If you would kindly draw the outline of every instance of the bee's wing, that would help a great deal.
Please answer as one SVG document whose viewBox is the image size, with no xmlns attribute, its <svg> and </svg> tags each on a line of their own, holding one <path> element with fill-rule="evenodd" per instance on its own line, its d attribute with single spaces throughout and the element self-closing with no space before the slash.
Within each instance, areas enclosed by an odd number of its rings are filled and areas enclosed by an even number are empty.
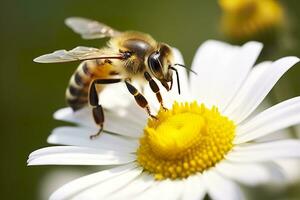
<svg viewBox="0 0 300 200">
<path fill-rule="evenodd" d="M 120 34 L 120 32 L 104 24 L 97 21 L 92 20 L 78 17 L 70 17 L 65 20 L 65 24 L 75 32 L 81 35 L 83 39 L 94 39 L 108 37 L 113 37 L 119 34 Z"/>
<path fill-rule="evenodd" d="M 79 46 L 69 51 L 65 50 L 58 50 L 52 53 L 43 55 L 38 57 L 34 59 L 35 62 L 42 63 L 54 63 L 67 62 L 84 60 L 101 59 L 122 59 L 124 58 L 122 54 L 118 54 L 108 53 L 102 50 L 96 48 Z"/>
</svg>

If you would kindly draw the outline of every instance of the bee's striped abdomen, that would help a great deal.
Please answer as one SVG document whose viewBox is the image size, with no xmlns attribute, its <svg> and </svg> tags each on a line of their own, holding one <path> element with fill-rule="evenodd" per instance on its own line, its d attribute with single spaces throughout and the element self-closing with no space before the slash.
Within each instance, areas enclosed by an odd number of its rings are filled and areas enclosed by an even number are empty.
<svg viewBox="0 0 300 200">
<path fill-rule="evenodd" d="M 80 64 L 70 79 L 69 85 L 66 91 L 66 99 L 69 106 L 75 111 L 81 108 L 82 108 L 88 104 L 88 93 L 90 85 L 93 80 L 97 78 L 105 78 L 110 75 L 110 73 L 111 65 L 102 61 L 91 60 L 89 61 L 85 61 Z M 98 91 L 102 89 L 103 88 L 98 88 L 97 87 Z"/>
</svg>

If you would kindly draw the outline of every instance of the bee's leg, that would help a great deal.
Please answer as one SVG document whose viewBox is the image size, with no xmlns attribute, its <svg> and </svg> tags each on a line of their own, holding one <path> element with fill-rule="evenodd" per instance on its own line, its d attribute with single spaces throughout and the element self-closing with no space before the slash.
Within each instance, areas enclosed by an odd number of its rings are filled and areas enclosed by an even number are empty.
<svg viewBox="0 0 300 200">
<path fill-rule="evenodd" d="M 121 79 L 96 79 L 91 83 L 89 91 L 89 102 L 92 107 L 93 105 L 93 111 L 92 109 L 93 115 L 93 117 L 96 124 L 99 125 L 100 129 L 99 130 L 96 134 L 90 136 L 90 139 L 93 139 L 99 135 L 103 131 L 104 115 L 103 109 L 101 105 L 99 103 L 98 93 L 96 88 L 96 84 L 109 84 L 121 82 Z"/>
<path fill-rule="evenodd" d="M 156 117 L 155 116 L 151 114 L 150 109 L 150 108 L 146 99 L 130 82 L 127 81 L 129 80 L 125 80 L 126 85 L 128 90 L 134 97 L 138 105 L 146 110 L 149 116 L 151 116 L 151 117 L 156 119 Z"/>
<path fill-rule="evenodd" d="M 163 100 L 161 95 L 160 90 L 157 84 L 152 78 L 148 72 L 146 72 L 145 71 L 144 76 L 149 83 L 151 89 L 156 95 L 156 97 L 159 102 L 164 110 L 168 110 L 164 107 L 163 103 Z"/>
</svg>

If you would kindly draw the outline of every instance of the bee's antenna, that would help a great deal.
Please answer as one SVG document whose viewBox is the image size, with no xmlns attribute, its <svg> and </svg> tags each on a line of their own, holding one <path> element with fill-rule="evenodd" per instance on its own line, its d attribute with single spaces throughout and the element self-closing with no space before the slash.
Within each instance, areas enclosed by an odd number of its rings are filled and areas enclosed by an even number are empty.
<svg viewBox="0 0 300 200">
<path fill-rule="evenodd" d="M 191 72 L 195 74 L 196 76 L 197 74 L 197 73 L 191 69 L 182 64 L 180 64 L 177 63 L 173 65 L 176 66 L 180 66 L 185 68 L 186 70 Z"/>
<path fill-rule="evenodd" d="M 177 79 L 178 91 L 179 95 L 181 92 L 180 91 L 180 87 L 179 76 L 178 72 L 176 68 L 170 66 L 169 68 L 175 71 L 176 73 Z"/>
</svg>

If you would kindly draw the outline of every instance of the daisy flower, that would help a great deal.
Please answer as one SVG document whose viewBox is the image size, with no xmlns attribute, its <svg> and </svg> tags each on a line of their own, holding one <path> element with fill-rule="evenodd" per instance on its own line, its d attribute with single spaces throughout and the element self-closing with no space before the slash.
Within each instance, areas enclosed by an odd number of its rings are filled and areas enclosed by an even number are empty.
<svg viewBox="0 0 300 200">
<path fill-rule="evenodd" d="M 280 158 L 291 158 L 300 157 L 300 141 L 295 139 L 285 139 L 273 141 L 257 141 L 261 138 L 300 122 L 300 96 L 285 101 L 254 115 L 252 113 L 260 104 L 278 80 L 285 72 L 300 60 L 296 57 L 285 57 L 273 62 L 269 61 L 254 65 L 263 45 L 257 42 L 249 42 L 242 46 L 234 46 L 218 41 L 207 41 L 198 49 L 191 67 L 197 74 L 187 75 L 184 69 L 179 69 L 182 94 L 178 95 L 176 90 L 168 92 L 161 90 L 167 110 L 159 109 L 157 100 L 150 89 L 146 87 L 144 92 L 149 101 L 152 109 L 157 111 L 157 120 L 148 119 L 143 110 L 136 106 L 133 99 L 128 94 L 124 85 L 114 86 L 100 94 L 101 103 L 108 108 L 106 114 L 105 131 L 100 137 L 90 141 L 89 136 L 97 130 L 90 113 L 90 108 L 85 108 L 74 113 L 70 108 L 65 108 L 58 111 L 54 115 L 56 119 L 72 122 L 80 125 L 75 127 L 61 127 L 54 129 L 48 139 L 49 143 L 67 146 L 56 146 L 40 149 L 30 154 L 27 165 L 85 165 L 102 166 L 100 171 L 70 182 L 60 188 L 51 195 L 50 199 L 166 199 L 203 199 L 207 193 L 212 199 L 243 199 L 244 195 L 238 184 L 254 185 L 281 180 L 282 176 L 273 161 Z M 179 52 L 174 50 L 178 64 L 183 62 Z"/>
<path fill-rule="evenodd" d="M 222 10 L 221 25 L 221 29 L 226 36 L 232 39 L 240 41 L 244 41 L 250 38 L 258 38 L 267 40 L 274 36 L 274 32 L 275 32 L 283 28 L 286 20 L 285 18 L 283 6 L 276 0 L 218 0 L 219 4 Z"/>
</svg>

